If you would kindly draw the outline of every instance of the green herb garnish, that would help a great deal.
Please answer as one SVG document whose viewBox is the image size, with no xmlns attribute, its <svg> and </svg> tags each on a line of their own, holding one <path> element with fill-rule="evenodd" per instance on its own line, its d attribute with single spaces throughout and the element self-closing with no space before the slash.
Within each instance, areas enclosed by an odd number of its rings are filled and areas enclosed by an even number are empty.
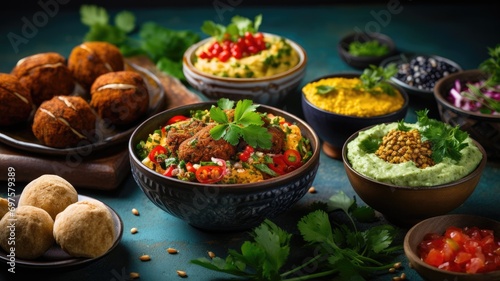
<svg viewBox="0 0 500 281">
<path fill-rule="evenodd" d="M 424 140 L 429 140 L 433 151 L 431 156 L 434 162 L 437 163 L 442 162 L 443 158 L 448 157 L 456 161 L 460 160 L 462 156 L 460 151 L 464 148 L 468 146 L 468 144 L 463 142 L 469 137 L 467 132 L 460 130 L 458 125 L 454 127 L 434 119 L 428 118 L 428 109 L 425 110 L 417 111 L 417 122 L 423 128 L 419 130 Z"/>
<path fill-rule="evenodd" d="M 368 91 L 373 94 L 377 94 L 386 93 L 389 95 L 394 95 L 395 91 L 394 87 L 388 82 L 392 76 L 394 76 L 398 72 L 396 65 L 397 64 L 391 63 L 384 67 L 372 65 L 365 69 L 359 78 L 362 82 L 362 87 Z"/>
<path fill-rule="evenodd" d="M 238 101 L 234 110 L 234 116 L 233 120 L 229 120 L 225 110 L 232 110 L 235 102 L 225 98 L 223 98 L 218 101 L 218 107 L 213 106 L 210 110 L 210 116 L 215 122 L 219 123 L 209 131 L 211 135 L 215 140 L 222 138 L 232 145 L 237 145 L 241 138 L 251 146 L 254 147 L 260 147 L 264 149 L 269 149 L 272 145 L 272 135 L 268 132 L 267 128 L 263 127 L 264 122 L 259 114 L 255 111 L 258 106 L 254 105 L 252 101 L 247 99 Z"/>
<path fill-rule="evenodd" d="M 387 45 L 381 44 L 379 41 L 375 40 L 368 40 L 370 41 L 362 42 L 358 41 L 354 41 L 349 44 L 348 51 L 351 55 L 359 57 L 362 56 L 381 56 L 385 55 L 389 53 L 389 49 Z"/>
<path fill-rule="evenodd" d="M 371 138 L 367 138 L 360 142 L 360 148 L 364 151 L 368 153 L 375 153 L 378 149 L 381 143 L 382 143 L 382 139 L 369 137 Z"/>
<path fill-rule="evenodd" d="M 395 95 L 395 91 L 394 86 L 389 83 L 390 78 L 397 73 L 397 68 L 394 63 L 390 63 L 385 67 L 383 67 L 372 65 L 368 68 L 366 68 L 360 76 L 361 84 L 354 90 L 362 90 L 367 91 L 375 95 L 385 93 L 389 95 Z M 323 95 L 336 92 L 341 89 L 352 89 L 350 88 L 342 88 L 325 85 L 316 86 L 316 94 Z"/>
<path fill-rule="evenodd" d="M 110 21 L 110 16 L 104 8 L 93 5 L 82 5 L 80 8 L 80 15 L 82 24 L 88 26 L 89 30 L 84 37 L 84 41 L 104 41 L 116 45 L 124 56 L 128 57 L 136 55 L 145 55 L 152 60 L 160 71 L 184 81 L 185 79 L 182 69 L 182 58 L 185 51 L 190 46 L 200 40 L 200 36 L 196 33 L 191 31 L 176 31 L 162 26 L 156 23 L 150 22 L 144 23 L 139 29 L 137 34 L 132 34 L 136 29 L 136 19 L 133 13 L 128 11 L 122 11 L 116 14 L 113 24 Z"/>
<path fill-rule="evenodd" d="M 366 280 L 375 273 L 381 273 L 392 267 L 395 263 L 386 261 L 394 258 L 402 249 L 400 245 L 392 246 L 398 230 L 390 225 L 379 225 L 364 231 L 357 230 L 353 213 L 357 213 L 369 220 L 374 218 L 374 210 L 369 207 L 358 207 L 355 202 L 341 191 L 336 195 L 332 196 L 327 204 L 313 203 L 315 209 L 300 219 L 297 226 L 304 243 L 300 248 L 307 247 L 314 247 L 314 255 L 302 264 L 287 271 L 282 270 L 287 261 L 289 256 L 294 254 L 291 244 L 292 235 L 267 219 L 250 233 L 254 240 L 243 242 L 239 251 L 229 248 L 227 258 L 214 257 L 210 260 L 206 258 L 200 258 L 190 261 L 194 264 L 199 265 L 208 269 L 244 278 L 243 280 L 295 280 L 315 280 L 327 277 L 331 280 Z M 330 213 L 341 208 L 353 223 L 349 225 L 337 222 L 333 228 L 326 208 Z M 301 272 L 303 268 L 308 268 L 307 273 Z"/>
<path fill-rule="evenodd" d="M 230 24 L 226 26 L 216 23 L 212 21 L 205 21 L 202 25 L 201 30 L 206 34 L 212 37 L 215 37 L 218 41 L 222 41 L 224 39 L 230 39 L 236 41 L 240 37 L 244 36 L 245 32 L 256 33 L 258 30 L 262 22 L 262 15 L 260 14 L 255 17 L 254 21 L 244 17 L 240 16 L 234 16 L 231 20 Z"/>
</svg>

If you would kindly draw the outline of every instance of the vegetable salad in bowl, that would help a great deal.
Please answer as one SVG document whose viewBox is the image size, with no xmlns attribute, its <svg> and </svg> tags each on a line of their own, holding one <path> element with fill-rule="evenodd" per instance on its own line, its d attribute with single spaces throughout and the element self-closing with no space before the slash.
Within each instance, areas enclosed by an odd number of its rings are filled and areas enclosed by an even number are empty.
<svg viewBox="0 0 500 281">
<path fill-rule="evenodd" d="M 142 159 L 142 163 L 149 168 L 165 176 L 191 182 L 222 184 L 239 184 L 256 182 L 286 174 L 302 166 L 312 155 L 310 143 L 308 139 L 302 135 L 298 126 L 286 121 L 284 117 L 264 112 L 257 111 L 258 105 L 253 104 L 252 100 L 241 100 L 236 103 L 228 99 L 223 98 L 209 109 L 191 111 L 190 116 L 180 115 L 173 116 L 165 125 L 150 133 L 147 139 L 140 141 L 136 148 L 137 155 Z"/>
</svg>

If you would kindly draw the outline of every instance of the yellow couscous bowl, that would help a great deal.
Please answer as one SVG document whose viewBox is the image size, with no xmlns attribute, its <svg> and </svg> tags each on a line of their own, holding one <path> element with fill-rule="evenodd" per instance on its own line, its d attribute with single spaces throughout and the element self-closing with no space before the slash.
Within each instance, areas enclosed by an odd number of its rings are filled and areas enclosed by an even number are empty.
<svg viewBox="0 0 500 281">
<path fill-rule="evenodd" d="M 392 84 L 397 94 L 393 96 L 383 95 L 372 96 L 374 95 L 360 91 L 352 92 L 340 90 L 333 94 L 316 95 L 312 92 L 317 86 L 324 85 L 336 88 L 346 88 L 349 86 L 356 87 L 361 73 L 339 73 L 320 77 L 308 83 L 302 88 L 301 102 L 305 120 L 315 131 L 323 142 L 322 148 L 327 156 L 337 159 L 341 159 L 341 149 L 347 138 L 355 132 L 367 126 L 390 122 L 396 122 L 405 118 L 408 109 L 409 101 L 407 93 L 399 85 Z"/>
</svg>

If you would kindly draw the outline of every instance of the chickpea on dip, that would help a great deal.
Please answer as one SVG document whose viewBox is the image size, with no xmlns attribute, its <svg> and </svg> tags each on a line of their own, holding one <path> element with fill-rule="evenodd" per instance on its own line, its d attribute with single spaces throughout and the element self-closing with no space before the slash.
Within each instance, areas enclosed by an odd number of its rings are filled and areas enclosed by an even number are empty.
<svg viewBox="0 0 500 281">
<path fill-rule="evenodd" d="M 201 28 L 203 32 L 211 36 L 207 41 L 196 50 L 193 62 L 194 67 L 203 72 L 209 74 L 222 77 L 235 78 L 261 78 L 273 76 L 277 74 L 282 73 L 298 65 L 300 58 L 298 53 L 286 39 L 275 35 L 258 32 L 259 27 L 262 21 L 262 15 L 257 15 L 253 21 L 247 18 L 239 16 L 234 16 L 229 25 L 224 26 L 211 21 L 205 21 Z"/>
<path fill-rule="evenodd" d="M 420 121 L 414 124 L 401 122 L 397 123 L 380 124 L 360 132 L 358 136 L 347 144 L 347 157 L 354 170 L 366 176 L 379 181 L 401 186 L 419 187 L 445 184 L 462 178 L 469 174 L 479 165 L 483 156 L 480 150 L 466 133 L 432 119 L 425 120 L 432 120 L 424 125 Z M 450 155 L 442 155 L 441 151 L 446 140 L 440 141 L 435 140 L 431 134 L 441 129 L 446 130 L 455 138 L 461 140 L 460 144 L 447 150 L 456 151 Z M 432 150 L 440 145 L 439 151 Z M 376 141 L 378 146 L 372 146 Z M 419 113 L 420 119 L 423 113 Z M 401 127 L 407 128 L 401 131 Z"/>
</svg>

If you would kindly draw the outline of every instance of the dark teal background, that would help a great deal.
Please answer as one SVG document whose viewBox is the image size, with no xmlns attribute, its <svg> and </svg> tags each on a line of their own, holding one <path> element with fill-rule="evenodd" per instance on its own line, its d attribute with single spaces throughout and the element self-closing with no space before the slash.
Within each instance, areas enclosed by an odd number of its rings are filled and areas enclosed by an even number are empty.
<svg viewBox="0 0 500 281">
<path fill-rule="evenodd" d="M 226 22 L 235 14 L 252 18 L 259 13 L 263 14 L 262 31 L 278 34 L 295 41 L 304 47 L 308 55 L 307 73 L 303 83 L 330 73 L 355 70 L 339 59 L 336 46 L 341 37 L 356 30 L 379 31 L 392 37 L 400 51 L 418 52 L 443 56 L 456 61 L 465 69 L 477 68 L 478 64 L 488 57 L 487 48 L 500 43 L 500 19 L 494 7 L 476 3 L 447 5 L 416 1 L 390 1 L 359 5 L 345 3 L 333 5 L 269 6 L 242 5 L 221 9 L 214 1 L 201 7 L 173 7 L 129 8 L 136 16 L 139 24 L 148 21 L 153 21 L 173 29 L 182 30 L 186 29 L 200 32 L 201 23 L 206 20 Z M 0 280 L 126 280 L 130 271 L 140 272 L 142 280 L 177 280 L 176 269 L 186 270 L 189 280 L 219 280 L 226 275 L 211 272 L 189 263 L 191 259 L 206 256 L 206 251 L 211 250 L 219 256 L 225 256 L 228 248 L 238 248 L 248 236 L 247 232 L 233 233 L 208 233 L 194 228 L 160 210 L 147 199 L 130 176 L 119 189 L 113 192 L 101 192 L 79 189 L 79 193 L 100 199 L 115 209 L 124 221 L 124 232 L 122 242 L 112 253 L 87 267 L 63 272 L 32 272 L 18 267 L 14 276 L 0 266 Z M 81 42 L 88 28 L 81 24 L 75 2 L 68 2 L 66 10 L 63 3 L 47 12 L 35 1 L 23 4 L 25 9 L 4 10 L 0 11 L 0 72 L 9 72 L 19 59 L 35 53 L 53 51 L 68 56 L 72 48 Z M 304 214 L 309 203 L 318 200 L 326 200 L 333 194 L 341 190 L 351 196 L 355 195 L 348 181 L 341 162 L 328 158 L 322 153 L 320 169 L 313 185 L 319 193 L 306 195 L 293 209 L 273 220 L 279 225 L 293 232 L 298 218 Z M 477 188 L 470 198 L 454 212 L 482 215 L 500 220 L 500 164 L 490 160 Z M 299 93 L 293 93 L 282 107 L 302 117 Z M 398 259 L 405 262 L 404 270 L 410 280 L 421 280 L 405 261 L 402 254 Z M 25 37 L 25 43 L 14 46 L 9 39 L 14 34 Z M 304 251 L 297 249 L 300 253 L 293 256 L 289 265 L 296 264 L 308 256 L 299 255 Z M 153 259 L 149 262 L 140 262 L 138 256 L 148 253 Z M 164 250 L 170 246 L 180 250 L 178 255 L 170 255 Z M 39 24 L 31 33 L 26 31 L 26 22 Z M 413 121 L 415 104 L 411 103 L 412 108 L 406 118 Z M 134 207 L 142 213 L 139 217 L 133 216 L 130 211 Z M 423 105 L 433 109 L 436 103 L 430 99 Z M 0 195 L 5 196 L 6 182 L 1 182 Z M 136 226 L 140 232 L 131 236 L 129 229 Z M 391 275 L 383 275 L 373 280 L 390 280 Z M 109 9 L 112 15 L 122 9 Z M 19 183 L 17 192 L 21 193 L 23 184 Z M 245 1 L 224 1 L 225 4 Z M 335 214 L 334 218 L 343 219 L 340 214 Z M 42 3 L 60 3 L 53 1 L 42 1 Z"/>
</svg>

